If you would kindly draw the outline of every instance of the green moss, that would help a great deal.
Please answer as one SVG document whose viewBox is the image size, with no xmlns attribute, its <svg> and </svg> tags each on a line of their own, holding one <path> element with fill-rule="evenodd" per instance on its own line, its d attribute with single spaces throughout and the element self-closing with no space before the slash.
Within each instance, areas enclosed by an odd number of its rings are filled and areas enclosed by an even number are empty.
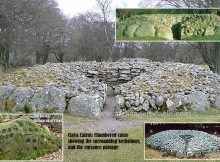
<svg viewBox="0 0 220 162">
<path fill-rule="evenodd" d="M 40 70 L 29 68 L 30 69 L 25 69 L 19 70 L 11 74 L 6 77 L 2 78 L 0 78 L 0 83 L 10 82 L 17 87 L 44 87 L 46 82 L 59 82 L 67 84 L 71 82 L 70 81 L 68 78 L 64 77 L 59 77 L 59 80 L 57 80 L 57 77 L 61 75 L 60 74 L 59 71 L 54 71 L 50 69 L 43 69 L 43 68 Z"/>
<path fill-rule="evenodd" d="M 13 112 L 14 110 L 13 109 L 16 104 L 15 101 L 11 100 L 6 100 L 5 109 L 7 112 Z"/>
<path fill-rule="evenodd" d="M 25 105 L 24 109 L 25 113 L 33 113 L 32 106 L 30 103 L 29 103 L 25 104 Z"/>
<path fill-rule="evenodd" d="M 167 98 L 165 98 L 163 103 L 161 111 L 163 112 L 167 112 L 168 111 L 167 104 L 166 105 Z"/>
<path fill-rule="evenodd" d="M 59 108 L 55 107 L 51 108 L 44 108 L 43 111 L 45 113 L 55 113 L 59 111 Z"/>
<path fill-rule="evenodd" d="M 0 99 L 0 109 L 3 110 L 5 109 L 6 101 L 7 100 L 4 100 Z"/>
</svg>

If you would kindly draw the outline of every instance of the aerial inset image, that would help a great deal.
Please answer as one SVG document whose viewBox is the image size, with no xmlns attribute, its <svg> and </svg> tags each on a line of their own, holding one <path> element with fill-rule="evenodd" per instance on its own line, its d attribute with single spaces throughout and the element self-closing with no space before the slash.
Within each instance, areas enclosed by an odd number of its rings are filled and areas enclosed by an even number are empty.
<svg viewBox="0 0 220 162">
<path fill-rule="evenodd" d="M 216 41 L 220 40 L 220 14 L 218 9 L 116 9 L 117 16 L 116 21 L 116 40 L 119 41 L 176 41 L 180 40 L 189 41 Z"/>
<path fill-rule="evenodd" d="M 187 123 L 145 123 L 145 159 L 219 159 L 220 157 L 219 148 L 220 150 L 220 123 L 195 123 L 191 124 Z"/>
</svg>

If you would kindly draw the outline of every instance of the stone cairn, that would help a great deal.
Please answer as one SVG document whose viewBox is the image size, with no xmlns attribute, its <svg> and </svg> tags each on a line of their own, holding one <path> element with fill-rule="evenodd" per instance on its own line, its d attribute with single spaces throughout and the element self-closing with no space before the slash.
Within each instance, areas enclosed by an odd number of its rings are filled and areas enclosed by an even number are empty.
<svg viewBox="0 0 220 162">
<path fill-rule="evenodd" d="M 162 131 L 153 135 L 146 139 L 146 145 L 150 147 L 159 150 L 164 151 L 168 153 L 168 155 L 175 156 L 178 158 L 193 158 L 199 156 L 203 156 L 207 153 L 216 152 L 219 150 L 220 146 L 220 140 L 217 136 L 206 133 L 207 132 L 192 130 L 169 130 L 165 131 Z"/>
<path fill-rule="evenodd" d="M 0 107 L 3 111 L 12 112 L 67 112 L 71 114 L 99 118 L 106 102 L 107 94 L 107 86 L 112 87 L 116 96 L 116 114 L 120 115 L 131 112 L 148 112 L 155 111 L 166 112 L 205 111 L 211 107 L 220 108 L 220 76 L 212 72 L 205 66 L 189 64 L 167 62 L 161 63 L 139 58 L 137 59 L 122 59 L 116 62 L 86 62 L 56 63 L 49 63 L 45 65 L 36 66 L 18 71 L 0 80 Z"/>
</svg>

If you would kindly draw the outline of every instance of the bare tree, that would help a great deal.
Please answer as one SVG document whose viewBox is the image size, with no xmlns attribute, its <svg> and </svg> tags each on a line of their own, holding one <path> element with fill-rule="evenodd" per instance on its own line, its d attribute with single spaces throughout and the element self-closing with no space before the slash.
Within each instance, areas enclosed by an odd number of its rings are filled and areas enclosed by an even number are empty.
<svg viewBox="0 0 220 162">
<path fill-rule="evenodd" d="M 215 7 L 219 7 L 220 3 L 219 4 L 219 0 L 161 0 L 157 5 L 157 6 L 162 7 L 171 7 L 169 6 L 180 8 L 184 7 L 193 8 L 197 7 L 198 8 L 202 8 Z"/>
<path fill-rule="evenodd" d="M 108 50 L 110 57 L 109 57 L 112 61 L 112 54 L 113 56 L 112 50 L 112 46 L 110 42 L 109 35 L 108 30 L 107 32 L 108 19 L 108 15 L 111 11 L 110 10 L 112 1 L 110 0 L 96 0 L 98 8 L 100 9 L 102 14 L 103 24 L 104 32 L 106 39 Z"/>
<path fill-rule="evenodd" d="M 220 74 L 220 43 L 218 42 L 205 42 L 207 43 L 201 42 L 197 42 L 199 43 L 190 43 L 191 45 L 197 49 L 198 49 L 204 60 L 207 64 L 209 66 L 210 70 L 216 73 Z"/>
</svg>

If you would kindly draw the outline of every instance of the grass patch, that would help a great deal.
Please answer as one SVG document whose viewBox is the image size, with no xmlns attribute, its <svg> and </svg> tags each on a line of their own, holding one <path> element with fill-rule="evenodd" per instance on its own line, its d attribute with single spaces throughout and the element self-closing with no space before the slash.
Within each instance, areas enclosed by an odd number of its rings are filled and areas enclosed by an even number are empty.
<svg viewBox="0 0 220 162">
<path fill-rule="evenodd" d="M 150 148 L 146 146 L 145 149 L 145 159 L 168 159 L 181 161 L 178 158 L 172 155 L 171 157 L 171 155 L 163 156 L 163 155 L 167 153 L 165 151 L 161 151 L 151 148 Z M 214 159 L 219 159 L 220 157 L 220 153 L 218 152 L 211 152 L 213 153 L 209 153 L 205 154 L 205 158 L 206 157 L 210 160 Z M 183 158 L 182 161 L 186 160 L 191 161 L 193 160 L 194 162 L 194 160 L 192 157 L 191 159 Z M 195 160 L 196 161 L 200 161 L 205 160 L 207 159 L 202 159 L 202 156 L 201 158 L 200 156 L 201 160 L 198 158 L 200 157 L 196 158 L 200 160 Z M 214 160 L 216 161 L 218 160 Z"/>
<path fill-rule="evenodd" d="M 125 115 L 119 118 L 121 120 L 127 121 L 132 120 L 142 120 L 145 122 L 220 122 L 220 110 L 212 108 L 212 109 L 209 110 L 205 112 L 189 112 L 183 113 L 185 112 L 175 113 L 153 113 L 152 111 L 152 114 L 141 113 L 137 114 L 139 113 Z"/>
<path fill-rule="evenodd" d="M 154 41 L 170 41 L 168 40 L 163 38 L 153 37 L 134 37 L 130 38 L 123 36 L 119 37 L 118 35 L 116 38 L 117 41 L 147 41 L 145 40 Z"/>
<path fill-rule="evenodd" d="M 194 41 L 199 40 L 199 41 L 208 40 L 206 41 L 211 40 L 220 40 L 220 35 L 210 35 L 206 36 L 192 36 L 185 39 L 186 40 Z"/>
<path fill-rule="evenodd" d="M 76 123 L 83 123 L 88 122 L 92 122 L 96 119 L 87 118 L 89 117 L 84 117 L 73 115 L 66 113 L 64 113 L 64 120 L 65 122 Z"/>
<path fill-rule="evenodd" d="M 130 38 L 123 36 L 120 37 L 118 36 L 116 37 L 117 39 L 115 40 L 120 41 L 147 41 L 145 40 L 152 41 L 171 41 L 163 38 L 151 37 L 136 37 Z M 194 35 L 192 36 L 181 40 L 194 41 L 210 41 L 208 40 L 214 41 L 216 40 L 220 41 L 220 35 L 216 35 L 200 36 L 196 36 Z M 171 40 L 174 41 L 179 41 L 177 40 L 173 39 L 175 40 Z"/>
</svg>

